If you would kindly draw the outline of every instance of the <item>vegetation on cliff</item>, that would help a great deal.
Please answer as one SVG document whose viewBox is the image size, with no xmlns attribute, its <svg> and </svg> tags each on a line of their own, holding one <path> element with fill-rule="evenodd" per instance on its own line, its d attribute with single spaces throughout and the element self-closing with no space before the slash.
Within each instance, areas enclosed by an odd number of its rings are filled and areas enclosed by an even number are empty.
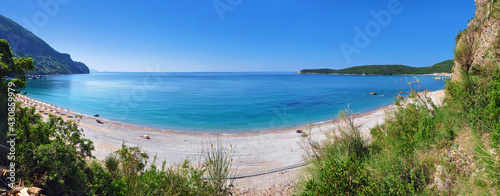
<svg viewBox="0 0 500 196">
<path fill-rule="evenodd" d="M 455 50 L 455 62 L 452 79 L 448 80 L 445 88 L 446 96 L 443 106 L 437 107 L 416 93 L 412 93 L 412 101 L 402 106 L 396 101 L 397 109 L 388 115 L 385 124 L 375 127 L 370 132 L 373 139 L 366 143 L 353 123 L 351 115 L 344 115 L 348 126 L 341 127 L 339 136 L 333 129 L 327 140 L 320 142 L 309 142 L 309 152 L 315 152 L 307 159 L 310 163 L 306 174 L 297 190 L 299 195 L 333 195 L 337 194 L 352 195 L 497 195 L 500 190 L 500 58 L 500 27 L 498 23 L 500 19 L 500 1 L 478 0 L 476 16 L 469 23 L 468 28 L 457 35 L 457 46 Z"/>
<path fill-rule="evenodd" d="M 60 53 L 55 50 L 49 45 L 41 39 L 29 31 L 13 21 L 1 15 L 0 16 L 0 39 L 6 39 L 10 44 L 14 57 L 28 57 L 33 59 L 36 69 L 28 72 L 30 74 L 40 75 L 59 74 L 82 74 L 89 73 L 89 68 L 84 64 L 80 62 L 76 62 L 72 60 L 69 54 Z"/>
<path fill-rule="evenodd" d="M 360 75 L 364 74 L 371 75 L 397 75 L 420 74 L 447 73 L 451 73 L 453 65 L 453 60 L 448 60 L 428 67 L 413 67 L 402 65 L 373 65 L 357 66 L 344 69 L 337 70 L 333 69 L 305 69 L 298 72 L 301 74 L 341 74 Z"/>
</svg>

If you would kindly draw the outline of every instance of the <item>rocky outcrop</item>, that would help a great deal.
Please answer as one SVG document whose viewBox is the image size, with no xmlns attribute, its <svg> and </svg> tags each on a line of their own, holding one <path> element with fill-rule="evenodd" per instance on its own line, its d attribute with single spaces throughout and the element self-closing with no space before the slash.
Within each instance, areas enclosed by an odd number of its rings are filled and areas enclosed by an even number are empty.
<svg viewBox="0 0 500 196">
<path fill-rule="evenodd" d="M 24 196 L 44 196 L 44 194 L 41 194 L 42 189 L 37 187 L 25 188 L 27 187 L 17 187 L 9 191 L 1 193 L 0 195 L 5 196 L 9 195 Z"/>
<path fill-rule="evenodd" d="M 1 15 L 0 16 L 0 39 L 5 39 L 9 44 L 13 53 L 14 57 L 25 57 L 32 58 L 36 69 L 27 73 L 30 75 L 46 75 L 69 74 L 85 74 L 89 73 L 89 68 L 84 63 L 73 61 L 70 55 L 68 54 L 58 52 L 43 40 L 17 23 Z"/>
<path fill-rule="evenodd" d="M 500 2 L 497 0 L 475 0 L 476 8 L 475 17 L 469 21 L 467 29 L 464 30 L 458 34 L 456 39 L 457 43 L 457 47 L 455 51 L 455 64 L 452 77 L 455 80 L 461 78 L 462 71 L 473 72 L 476 70 L 485 68 L 487 69 L 499 65 L 498 59 L 500 52 L 500 39 L 499 35 L 500 27 Z"/>
</svg>

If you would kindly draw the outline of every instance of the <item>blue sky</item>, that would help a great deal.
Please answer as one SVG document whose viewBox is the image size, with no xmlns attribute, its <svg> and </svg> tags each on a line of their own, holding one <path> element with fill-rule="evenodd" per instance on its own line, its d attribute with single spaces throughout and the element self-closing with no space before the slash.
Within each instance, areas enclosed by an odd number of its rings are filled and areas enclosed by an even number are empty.
<svg viewBox="0 0 500 196">
<path fill-rule="evenodd" d="M 473 0 L 459 1 L 444 0 L 440 1 L 422 0 L 361 0 L 357 1 L 339 0 L 201 0 L 142 1 L 120 0 L 99 1 L 93 0 L 17 0 L 1 2 L 0 14 L 8 17 L 31 30 L 58 51 L 70 54 L 74 60 L 85 62 L 90 68 L 102 71 L 136 71 L 140 72 L 153 71 L 169 72 L 218 71 L 298 71 L 304 68 L 329 68 L 338 69 L 352 66 L 374 64 L 403 64 L 413 66 L 427 66 L 453 58 L 453 49 L 456 35 L 460 30 L 465 29 L 468 21 L 474 17 L 475 7 Z"/>
</svg>

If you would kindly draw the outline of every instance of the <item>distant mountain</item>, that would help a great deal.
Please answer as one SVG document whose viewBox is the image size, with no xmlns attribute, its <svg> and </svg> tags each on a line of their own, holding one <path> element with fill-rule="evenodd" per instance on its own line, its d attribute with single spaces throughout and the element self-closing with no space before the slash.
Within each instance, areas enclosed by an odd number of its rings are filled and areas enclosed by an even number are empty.
<svg viewBox="0 0 500 196">
<path fill-rule="evenodd" d="M 325 69 L 305 69 L 298 72 L 301 74 L 346 74 L 359 75 L 363 74 L 370 75 L 395 75 L 418 74 L 422 74 L 445 73 L 451 73 L 453 68 L 454 60 L 448 60 L 428 67 L 413 67 L 402 65 L 373 65 L 357 66 L 344 69 L 337 70 L 324 68 Z"/>
<path fill-rule="evenodd" d="M 60 53 L 55 50 L 49 45 L 41 39 L 29 31 L 10 19 L 0 15 L 0 39 L 4 39 L 8 41 L 10 46 L 13 51 L 15 57 L 30 57 L 33 59 L 36 70 L 31 71 L 27 74 L 45 75 L 54 74 L 85 74 L 89 73 L 89 68 L 83 63 L 73 61 L 69 54 Z"/>
</svg>

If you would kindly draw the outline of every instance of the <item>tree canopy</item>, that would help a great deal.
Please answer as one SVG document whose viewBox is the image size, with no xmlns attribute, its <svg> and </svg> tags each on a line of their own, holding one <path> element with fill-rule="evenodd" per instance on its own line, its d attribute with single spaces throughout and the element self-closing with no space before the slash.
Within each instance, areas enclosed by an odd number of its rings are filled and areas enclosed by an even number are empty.
<svg viewBox="0 0 500 196">
<path fill-rule="evenodd" d="M 14 58 L 8 42 L 5 40 L 0 39 L 0 91 L 2 92 L 0 95 L 0 143 L 5 146 L 6 140 L 8 124 L 7 123 L 8 113 L 7 109 L 8 103 L 8 90 L 9 88 L 8 83 L 11 82 L 15 85 L 10 87 L 10 88 L 15 90 L 18 94 L 20 88 L 25 88 L 26 84 L 26 72 L 35 69 L 33 62 L 31 58 Z M 6 156 L 5 149 L 0 149 L 0 164 L 4 166 L 7 162 Z M 5 78 L 10 77 L 12 78 Z"/>
</svg>

